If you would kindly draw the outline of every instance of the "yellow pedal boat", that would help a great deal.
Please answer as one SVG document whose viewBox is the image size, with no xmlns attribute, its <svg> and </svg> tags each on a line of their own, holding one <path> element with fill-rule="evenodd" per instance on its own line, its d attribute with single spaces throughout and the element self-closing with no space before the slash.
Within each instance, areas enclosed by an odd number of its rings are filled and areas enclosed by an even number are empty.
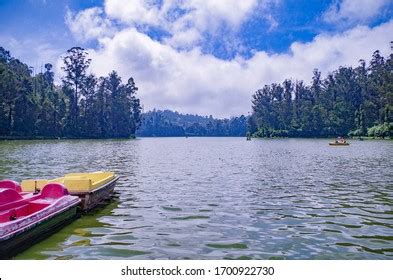
<svg viewBox="0 0 393 280">
<path fill-rule="evenodd" d="M 118 178 L 114 172 L 94 172 L 92 173 L 70 173 L 58 178 L 48 180 L 44 179 L 32 180 L 24 180 L 21 182 L 22 190 L 26 192 L 36 192 L 40 190 L 48 183 L 61 183 L 66 187 L 71 195 L 75 195 L 81 198 L 81 202 L 80 206 L 83 211 L 88 211 L 110 198 L 114 190 L 115 185 Z"/>
</svg>

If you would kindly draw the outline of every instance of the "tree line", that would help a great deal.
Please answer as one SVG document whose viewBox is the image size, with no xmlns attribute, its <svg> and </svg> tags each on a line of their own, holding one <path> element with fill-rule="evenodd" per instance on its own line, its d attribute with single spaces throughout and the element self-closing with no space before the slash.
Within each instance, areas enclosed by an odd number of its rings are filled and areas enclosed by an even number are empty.
<svg viewBox="0 0 393 280">
<path fill-rule="evenodd" d="M 245 116 L 235 117 L 228 119 L 216 119 L 211 116 L 203 116 L 188 114 L 183 114 L 169 110 L 154 110 L 143 114 L 141 126 L 137 132 L 137 136 L 152 137 L 187 136 L 246 136 L 247 119 Z"/>
<path fill-rule="evenodd" d="M 287 79 L 281 84 L 275 83 L 266 85 L 252 96 L 252 114 L 247 125 L 250 133 L 258 137 L 312 137 L 351 136 L 393 137 L 393 52 L 385 59 L 378 50 L 373 53 L 368 66 L 364 60 L 359 60 L 360 64 L 356 67 L 341 67 L 337 70 L 330 73 L 323 79 L 318 69 L 313 70 L 312 82 L 308 85 L 303 81 Z"/>
<path fill-rule="evenodd" d="M 38 74 L 33 75 L 33 69 L 19 60 L 11 56 L 10 52 L 0 46 L 0 138 L 56 138 L 60 137 L 73 138 L 117 138 L 134 136 L 141 120 L 141 109 L 140 100 L 135 96 L 138 89 L 132 77 L 128 79 L 127 83 L 123 83 L 119 75 L 114 70 L 107 77 L 97 77 L 87 72 L 91 61 L 88 57 L 88 53 L 82 48 L 76 46 L 68 50 L 63 58 L 63 66 L 64 76 L 60 84 L 55 84 L 53 66 L 48 63 L 44 65 L 45 70 Z"/>
<path fill-rule="evenodd" d="M 63 58 L 63 67 L 64 75 L 60 84 L 55 84 L 53 66 L 49 63 L 44 66 L 45 70 L 35 75 L 32 68 L 9 54 L 11 53 L 0 46 L 0 138 L 113 138 L 137 136 L 244 136 L 247 132 L 258 137 L 303 137 L 362 136 L 393 137 L 393 52 L 385 59 L 378 50 L 374 52 L 368 65 L 362 59 L 357 67 L 340 67 L 323 79 L 318 68 L 314 70 L 311 83 L 306 85 L 304 81 L 287 79 L 281 84 L 276 83 L 266 85 L 252 96 L 252 114 L 248 117 L 243 116 L 226 119 L 216 119 L 212 117 L 184 114 L 167 110 L 153 110 L 142 115 L 140 101 L 136 96 L 137 88 L 133 78 L 124 83 L 116 72 L 112 71 L 108 76 L 99 78 L 87 72 L 91 61 L 83 48 L 75 47 L 68 50 Z"/>
</svg>

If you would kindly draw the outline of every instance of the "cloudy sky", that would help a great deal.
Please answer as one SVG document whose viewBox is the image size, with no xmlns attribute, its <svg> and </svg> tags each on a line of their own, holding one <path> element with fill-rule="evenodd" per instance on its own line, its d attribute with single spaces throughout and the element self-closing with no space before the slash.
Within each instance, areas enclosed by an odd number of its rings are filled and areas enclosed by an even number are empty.
<svg viewBox="0 0 393 280">
<path fill-rule="evenodd" d="M 280 82 L 287 78 L 310 80 L 313 68 L 319 68 L 324 76 L 341 65 L 356 66 L 361 58 L 368 60 L 374 50 L 378 49 L 386 56 L 390 51 L 389 42 L 393 40 L 393 1 L 387 0 L 104 0 L 0 0 L 0 45 L 10 50 L 13 55 L 39 70 L 45 62 L 56 64 L 58 80 L 61 76 L 61 56 L 71 46 L 81 46 L 87 49 L 92 59 L 91 71 L 98 75 L 106 75 L 114 68 L 126 81 L 130 76 L 134 77 L 139 88 L 139 95 L 146 111 L 153 108 L 176 110 L 180 112 L 227 117 L 249 112 L 251 94 L 266 83 Z"/>
</svg>

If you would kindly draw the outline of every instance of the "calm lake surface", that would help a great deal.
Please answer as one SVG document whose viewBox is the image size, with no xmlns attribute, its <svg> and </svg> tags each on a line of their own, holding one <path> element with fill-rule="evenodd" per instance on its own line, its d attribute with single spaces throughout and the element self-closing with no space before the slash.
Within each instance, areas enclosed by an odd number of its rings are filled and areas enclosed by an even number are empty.
<svg viewBox="0 0 393 280">
<path fill-rule="evenodd" d="M 113 170 L 121 176 L 116 189 L 116 197 L 111 204 L 77 220 L 54 235 L 15 257 L 20 259 L 239 259 L 393 259 L 393 141 L 351 141 L 350 147 L 328 147 L 328 140 L 301 139 L 259 140 L 246 141 L 242 138 L 145 138 L 136 140 L 14 141 L 0 141 L 0 179 L 10 178 L 19 181 L 23 179 L 56 177 L 65 173 L 104 170 Z"/>
</svg>

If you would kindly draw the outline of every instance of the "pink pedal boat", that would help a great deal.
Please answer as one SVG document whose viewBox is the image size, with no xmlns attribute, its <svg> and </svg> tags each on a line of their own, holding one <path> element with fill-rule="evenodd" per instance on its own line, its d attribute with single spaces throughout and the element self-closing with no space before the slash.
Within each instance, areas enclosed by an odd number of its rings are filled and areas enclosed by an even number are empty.
<svg viewBox="0 0 393 280">
<path fill-rule="evenodd" d="M 40 192 L 36 194 L 23 192 L 20 186 L 16 182 L 7 180 L 5 181 L 0 181 L 0 259 L 7 259 L 46 237 L 74 219 L 77 215 L 77 208 L 80 201 L 78 197 L 69 195 L 68 191 L 62 184 L 52 183 L 45 185 Z"/>
</svg>

